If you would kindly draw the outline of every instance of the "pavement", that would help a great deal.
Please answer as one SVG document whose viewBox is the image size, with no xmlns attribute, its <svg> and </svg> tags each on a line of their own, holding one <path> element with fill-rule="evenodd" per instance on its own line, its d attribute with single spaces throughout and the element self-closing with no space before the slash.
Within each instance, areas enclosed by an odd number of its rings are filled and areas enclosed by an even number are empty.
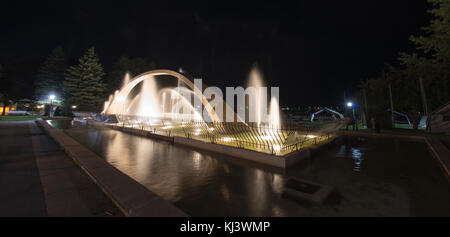
<svg viewBox="0 0 450 237">
<path fill-rule="evenodd" d="M 0 216 L 12 217 L 19 216 L 117 216 L 124 216 L 120 210 L 84 172 L 61 148 L 58 144 L 36 125 L 34 121 L 15 121 L 13 122 L 0 122 Z"/>
</svg>

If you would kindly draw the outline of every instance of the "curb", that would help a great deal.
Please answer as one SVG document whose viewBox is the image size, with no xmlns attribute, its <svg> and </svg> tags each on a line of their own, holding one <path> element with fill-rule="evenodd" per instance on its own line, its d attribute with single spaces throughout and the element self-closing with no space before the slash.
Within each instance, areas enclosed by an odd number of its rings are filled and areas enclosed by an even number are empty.
<svg viewBox="0 0 450 237">
<path fill-rule="evenodd" d="M 35 122 L 61 146 L 68 156 L 72 158 L 77 165 L 82 169 L 119 208 L 126 216 L 131 217 L 187 217 L 188 215 L 169 202 L 163 199 L 156 194 L 152 192 L 142 185 L 117 169 L 96 154 L 61 131 L 53 127 L 43 120 L 39 119 Z"/>
</svg>

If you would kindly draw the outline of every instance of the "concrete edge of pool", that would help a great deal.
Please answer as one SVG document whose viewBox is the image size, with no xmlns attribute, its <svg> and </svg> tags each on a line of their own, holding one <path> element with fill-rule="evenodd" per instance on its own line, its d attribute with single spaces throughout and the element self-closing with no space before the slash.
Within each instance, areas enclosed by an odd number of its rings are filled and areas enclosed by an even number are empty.
<svg viewBox="0 0 450 237">
<path fill-rule="evenodd" d="M 231 156 L 237 158 L 242 159 L 261 164 L 275 167 L 285 169 L 298 163 L 305 160 L 310 159 L 312 153 L 327 146 L 329 144 L 334 143 L 335 140 L 340 138 L 340 135 L 318 143 L 315 148 L 303 148 L 285 155 L 279 156 L 261 152 L 213 143 L 208 143 L 203 141 L 176 136 L 170 137 L 152 133 L 144 130 L 126 127 L 107 125 L 103 123 L 92 120 L 86 120 L 86 124 L 98 127 L 105 127 L 117 130 L 134 135 L 152 138 L 167 141 L 173 144 L 181 145 L 197 149 Z"/>
<path fill-rule="evenodd" d="M 39 119 L 35 122 L 60 145 L 70 158 L 71 157 L 81 168 L 100 188 L 120 209 L 126 216 L 135 217 L 187 217 L 188 215 L 172 204 L 158 196 L 139 183 L 117 169 L 96 154 L 67 135 L 50 125 L 42 119 Z"/>
</svg>

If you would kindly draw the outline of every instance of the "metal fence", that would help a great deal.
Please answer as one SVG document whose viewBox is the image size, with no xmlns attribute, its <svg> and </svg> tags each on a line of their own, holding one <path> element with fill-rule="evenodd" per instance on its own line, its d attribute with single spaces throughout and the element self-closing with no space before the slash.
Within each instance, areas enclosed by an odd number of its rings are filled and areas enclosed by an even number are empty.
<svg viewBox="0 0 450 237">
<path fill-rule="evenodd" d="M 284 155 L 302 148 L 313 145 L 319 142 L 329 139 L 334 132 L 341 127 L 342 121 L 334 121 L 320 124 L 320 125 L 315 124 L 287 123 L 280 127 L 275 127 L 262 124 L 258 125 L 254 123 L 230 122 L 180 121 L 150 117 L 127 115 L 116 115 L 119 122 L 112 126 L 120 126 L 138 129 L 165 136 L 178 136 L 186 138 L 200 140 L 205 142 L 221 144 L 246 149 L 277 155 Z"/>
</svg>

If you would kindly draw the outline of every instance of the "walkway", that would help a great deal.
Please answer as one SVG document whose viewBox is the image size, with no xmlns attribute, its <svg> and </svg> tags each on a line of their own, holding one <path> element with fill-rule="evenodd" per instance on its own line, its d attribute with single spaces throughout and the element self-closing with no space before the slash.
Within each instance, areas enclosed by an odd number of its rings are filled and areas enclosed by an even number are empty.
<svg viewBox="0 0 450 237">
<path fill-rule="evenodd" d="M 123 216 L 121 212 L 87 175 L 65 154 L 57 144 L 36 125 L 34 121 L 22 121 L 18 122 L 0 122 L 0 216 Z"/>
</svg>

